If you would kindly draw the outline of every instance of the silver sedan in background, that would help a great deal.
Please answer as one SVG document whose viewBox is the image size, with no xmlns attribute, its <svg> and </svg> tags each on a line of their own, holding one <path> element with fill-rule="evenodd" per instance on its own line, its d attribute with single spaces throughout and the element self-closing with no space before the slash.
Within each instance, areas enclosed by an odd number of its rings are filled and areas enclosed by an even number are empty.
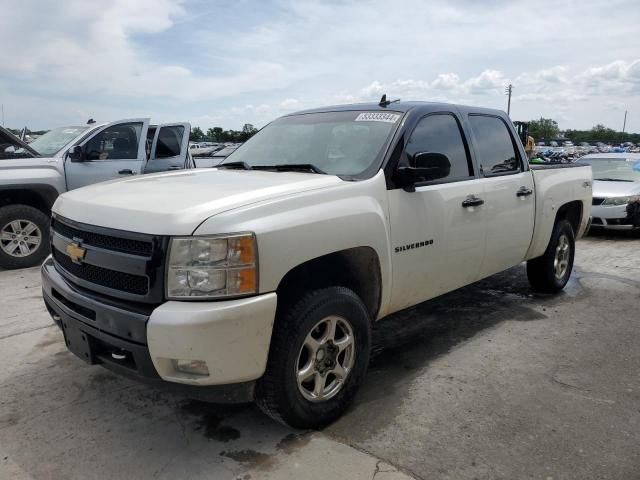
<svg viewBox="0 0 640 480">
<path fill-rule="evenodd" d="M 591 165 L 593 174 L 593 197 L 591 214 L 592 218 L 591 228 L 626 229 L 640 228 L 640 153 L 598 153 L 583 156 L 575 163 Z"/>
</svg>

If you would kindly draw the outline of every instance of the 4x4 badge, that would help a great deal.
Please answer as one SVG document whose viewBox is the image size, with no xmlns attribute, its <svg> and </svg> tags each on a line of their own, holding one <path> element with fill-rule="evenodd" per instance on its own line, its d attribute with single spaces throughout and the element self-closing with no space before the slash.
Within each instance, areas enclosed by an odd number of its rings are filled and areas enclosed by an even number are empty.
<svg viewBox="0 0 640 480">
<path fill-rule="evenodd" d="M 66 247 L 66 252 L 74 263 L 80 264 L 84 258 L 86 253 L 86 249 L 82 248 L 79 243 L 73 242 Z"/>
</svg>

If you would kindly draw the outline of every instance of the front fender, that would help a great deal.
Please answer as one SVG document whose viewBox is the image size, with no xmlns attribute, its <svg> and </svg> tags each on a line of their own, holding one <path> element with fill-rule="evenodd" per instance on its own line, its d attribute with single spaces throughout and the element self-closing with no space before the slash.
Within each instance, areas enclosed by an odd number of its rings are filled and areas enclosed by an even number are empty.
<svg viewBox="0 0 640 480">
<path fill-rule="evenodd" d="M 356 247 L 371 247 L 378 256 L 381 272 L 381 313 L 385 310 L 390 292 L 391 265 L 390 256 L 390 238 L 387 217 L 386 187 L 382 171 L 373 178 L 358 182 L 345 182 L 333 187 L 305 192 L 228 211 L 209 218 L 195 230 L 194 235 L 204 235 L 253 231 L 257 236 L 259 263 L 259 293 L 275 291 L 283 277 L 291 270 L 302 263 L 327 254 Z"/>
</svg>

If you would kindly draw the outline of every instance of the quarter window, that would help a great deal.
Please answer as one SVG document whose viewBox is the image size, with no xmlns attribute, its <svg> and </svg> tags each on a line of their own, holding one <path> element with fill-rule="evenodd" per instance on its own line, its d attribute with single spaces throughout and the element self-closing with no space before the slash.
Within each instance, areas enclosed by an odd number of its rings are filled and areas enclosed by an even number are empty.
<svg viewBox="0 0 640 480">
<path fill-rule="evenodd" d="M 138 149 L 142 127 L 142 123 L 136 122 L 113 125 L 100 132 L 88 141 L 85 148 L 87 160 L 137 159 Z"/>
<path fill-rule="evenodd" d="M 482 171 L 485 175 L 495 175 L 512 173 L 520 171 L 520 167 L 519 156 L 516 151 L 513 141 L 507 126 L 504 121 L 497 117 L 482 115 L 470 115 L 469 120 L 474 134 L 478 157 L 478 163 L 480 164 Z"/>
<path fill-rule="evenodd" d="M 410 164 L 417 153 L 440 153 L 446 155 L 451 163 L 450 176 L 436 181 L 440 183 L 466 179 L 473 176 L 473 170 L 470 163 L 460 127 L 455 117 L 450 114 L 434 114 L 425 117 L 420 121 L 412 133 L 406 148 Z"/>
</svg>

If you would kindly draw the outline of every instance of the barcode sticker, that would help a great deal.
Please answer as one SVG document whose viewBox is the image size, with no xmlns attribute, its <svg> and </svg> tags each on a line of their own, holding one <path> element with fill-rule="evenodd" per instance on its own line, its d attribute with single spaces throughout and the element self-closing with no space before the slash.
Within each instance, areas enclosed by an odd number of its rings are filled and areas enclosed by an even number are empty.
<svg viewBox="0 0 640 480">
<path fill-rule="evenodd" d="M 395 113 L 375 112 L 368 112 L 359 114 L 354 121 L 383 122 L 390 123 L 394 123 L 400 118 L 400 114 Z"/>
</svg>

